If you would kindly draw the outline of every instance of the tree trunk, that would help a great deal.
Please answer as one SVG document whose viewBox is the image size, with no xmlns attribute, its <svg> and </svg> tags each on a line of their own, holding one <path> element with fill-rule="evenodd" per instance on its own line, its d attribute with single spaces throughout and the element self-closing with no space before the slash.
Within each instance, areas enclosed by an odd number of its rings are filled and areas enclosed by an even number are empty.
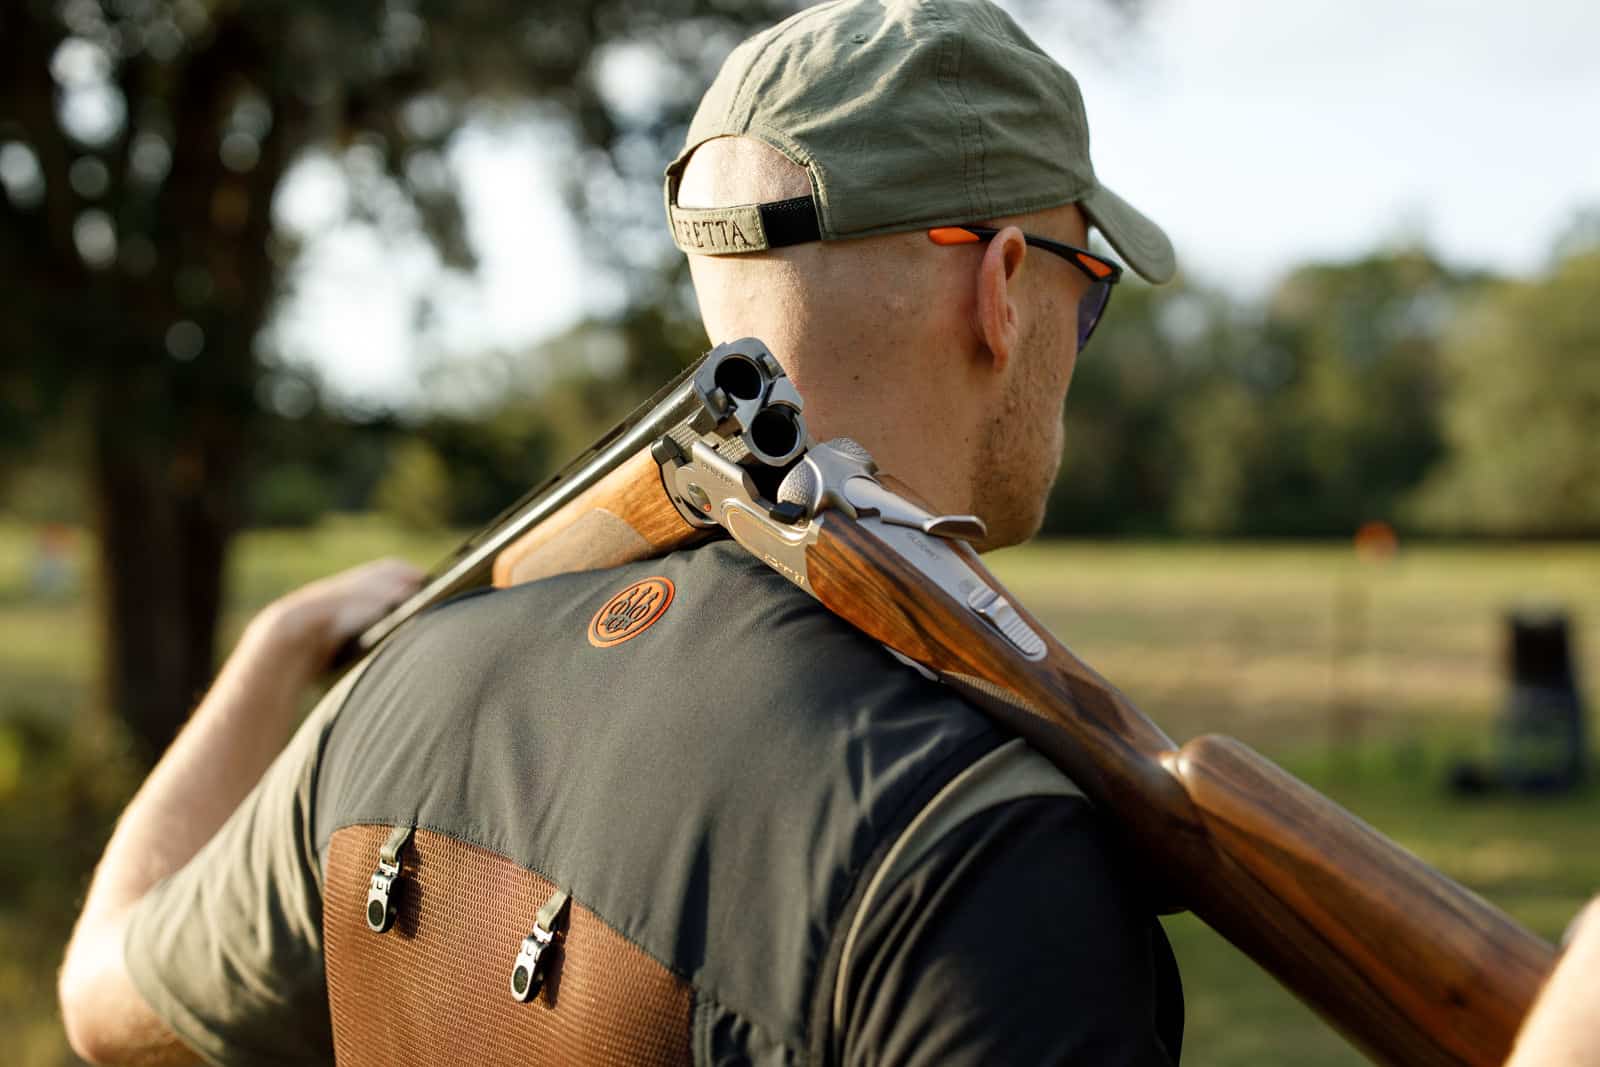
<svg viewBox="0 0 1600 1067">
<path fill-rule="evenodd" d="M 238 465 L 238 443 L 218 434 L 208 441 L 194 434 L 172 446 L 135 416 L 129 417 L 129 391 L 110 384 L 98 391 L 93 410 L 93 481 L 99 538 L 104 705 L 126 724 L 141 756 L 152 761 L 165 749 L 210 683 L 216 660 L 215 629 L 222 603 L 225 556 L 236 525 L 229 489 Z"/>
<path fill-rule="evenodd" d="M 107 289 L 96 335 L 85 339 L 103 369 L 92 381 L 92 480 L 100 538 L 103 702 L 124 723 L 145 757 L 154 759 L 165 749 L 209 685 L 216 665 L 216 626 L 222 609 L 225 560 L 241 512 L 238 499 L 251 428 L 255 425 L 258 366 L 251 346 L 273 296 L 273 263 L 267 253 L 272 195 L 288 162 L 300 110 L 280 93 L 270 98 L 271 127 L 259 141 L 259 159 L 242 173 L 227 169 L 218 158 L 228 114 L 238 93 L 271 91 L 269 50 L 247 20 L 235 16 L 215 21 L 209 41 L 185 65 L 169 103 L 172 135 L 171 171 L 148 210 L 158 222 L 147 229 L 158 255 L 156 268 L 145 280 L 107 271 L 96 280 Z M 179 323 L 200 339 L 198 352 L 173 352 L 168 332 Z M 185 292 L 184 275 L 203 280 L 199 292 Z"/>
</svg>

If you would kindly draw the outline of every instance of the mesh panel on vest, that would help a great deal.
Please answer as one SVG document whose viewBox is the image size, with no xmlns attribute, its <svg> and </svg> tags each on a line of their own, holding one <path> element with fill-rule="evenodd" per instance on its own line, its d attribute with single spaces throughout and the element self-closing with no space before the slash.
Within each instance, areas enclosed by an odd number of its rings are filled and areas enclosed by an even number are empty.
<svg viewBox="0 0 1600 1067">
<path fill-rule="evenodd" d="M 557 889 L 550 882 L 489 851 L 420 829 L 403 852 L 395 925 L 384 935 L 365 926 L 366 893 L 389 825 L 361 825 L 336 831 L 329 843 L 324 908 L 326 967 L 336 1058 L 340 1065 L 447 1064 L 686 1064 L 691 1062 L 692 991 L 688 983 L 633 945 L 575 900 L 569 906 L 537 997 L 522 1004 L 508 990 L 513 962 L 541 907 Z"/>
</svg>

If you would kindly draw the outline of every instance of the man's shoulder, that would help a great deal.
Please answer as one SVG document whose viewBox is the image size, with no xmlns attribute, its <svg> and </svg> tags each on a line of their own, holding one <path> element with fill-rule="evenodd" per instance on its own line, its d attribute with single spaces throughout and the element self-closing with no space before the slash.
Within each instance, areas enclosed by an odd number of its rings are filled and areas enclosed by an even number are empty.
<svg viewBox="0 0 1600 1067">
<path fill-rule="evenodd" d="M 609 602 L 643 583 L 658 582 L 663 595 L 627 603 L 626 610 L 658 609 L 660 624 L 692 616 L 695 624 L 725 627 L 734 623 L 773 623 L 802 613 L 827 613 L 811 599 L 734 542 L 720 539 L 660 557 L 613 567 L 560 574 L 505 588 L 484 588 L 465 593 L 436 606 L 417 620 L 416 636 L 454 636 L 463 631 L 480 631 L 506 623 L 518 624 L 504 632 L 513 637 L 529 635 L 529 622 L 546 639 L 560 636 L 551 629 L 568 616 L 588 619 L 606 607 L 624 608 L 625 599 Z M 762 611 L 754 613 L 739 610 L 759 602 Z"/>
<path fill-rule="evenodd" d="M 704 701 L 713 694 L 739 702 L 769 697 L 812 703 L 936 703 L 952 709 L 969 705 L 821 606 L 817 601 L 734 542 L 719 540 L 663 557 L 608 569 L 559 575 L 513 587 L 465 594 L 434 609 L 396 638 L 390 659 L 439 661 L 495 673 L 510 669 L 536 670 L 553 661 L 573 665 L 584 679 L 650 676 L 661 700 Z"/>
</svg>

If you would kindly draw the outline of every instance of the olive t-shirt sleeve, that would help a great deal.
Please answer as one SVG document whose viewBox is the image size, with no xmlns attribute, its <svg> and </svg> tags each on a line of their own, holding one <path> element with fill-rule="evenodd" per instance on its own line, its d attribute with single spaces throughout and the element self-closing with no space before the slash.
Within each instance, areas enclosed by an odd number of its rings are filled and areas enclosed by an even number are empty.
<svg viewBox="0 0 1600 1067">
<path fill-rule="evenodd" d="M 317 760 L 330 723 L 356 679 L 352 671 L 319 704 L 242 804 L 192 860 L 146 894 L 132 912 L 124 943 L 126 967 L 135 985 L 158 1016 L 192 1049 L 212 1063 L 243 1064 L 332 1062 L 332 1039 L 324 977 L 320 875 L 313 836 L 312 799 Z"/>
<path fill-rule="evenodd" d="M 1170 947 L 1156 918 L 1135 894 L 1090 806 L 1079 798 L 1039 797 L 1013 801 L 974 816 L 950 832 L 873 906 L 851 957 L 838 1039 L 844 1064 L 1092 1064 L 1101 1067 L 1166 1067 L 1177 1062 L 1182 1030 L 1182 993 Z"/>
</svg>

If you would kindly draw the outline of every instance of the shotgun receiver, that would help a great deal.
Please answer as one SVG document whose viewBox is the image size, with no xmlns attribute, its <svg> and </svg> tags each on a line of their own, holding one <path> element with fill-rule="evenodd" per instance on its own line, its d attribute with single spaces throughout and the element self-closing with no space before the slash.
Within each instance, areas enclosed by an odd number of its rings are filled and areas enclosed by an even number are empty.
<svg viewBox="0 0 1600 1067">
<path fill-rule="evenodd" d="M 719 528 L 863 633 L 936 672 L 1061 767 L 1114 823 L 1165 899 L 1195 912 L 1311 1006 L 1370 1057 L 1387 1064 L 1500 1064 L 1554 960 L 1554 949 L 1487 903 L 1235 740 L 1207 735 L 1177 747 L 1124 696 L 1066 648 L 986 569 L 968 542 L 984 536 L 977 517 L 933 514 L 846 438 L 818 444 L 806 435 L 799 395 L 765 345 L 748 338 L 715 349 L 574 464 L 467 543 L 418 595 L 361 637 L 363 651 L 376 645 L 414 613 L 455 592 L 491 581 L 499 585 L 646 558 L 692 543 Z"/>
</svg>

